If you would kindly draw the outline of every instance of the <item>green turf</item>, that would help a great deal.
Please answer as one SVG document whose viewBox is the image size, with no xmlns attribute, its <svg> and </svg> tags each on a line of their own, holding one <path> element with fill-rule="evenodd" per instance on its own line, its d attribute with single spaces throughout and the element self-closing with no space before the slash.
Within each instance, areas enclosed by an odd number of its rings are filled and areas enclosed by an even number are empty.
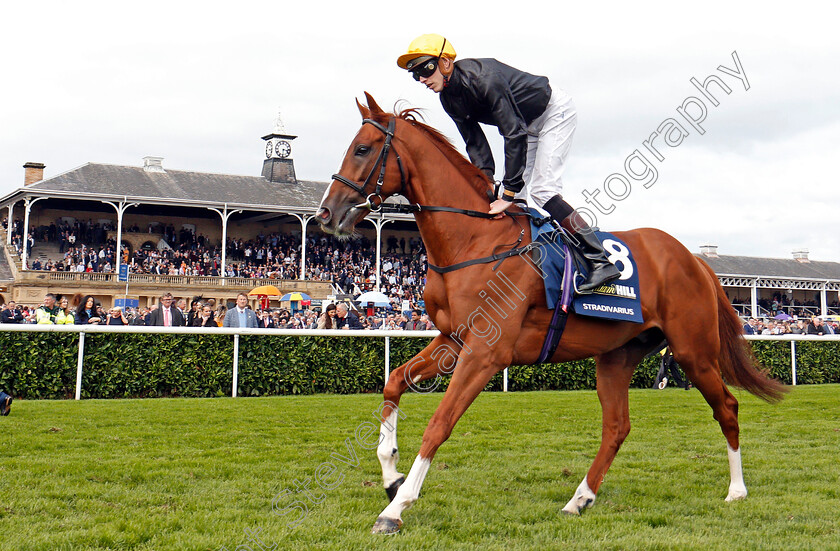
<svg viewBox="0 0 840 551">
<path fill-rule="evenodd" d="M 454 549 L 840 549 L 840 426 L 837 385 L 797 387 L 780 405 L 768 405 L 739 391 L 743 460 L 749 496 L 744 502 L 725 503 L 728 481 L 725 441 L 697 390 L 631 390 L 632 431 L 606 478 L 594 507 L 578 518 L 559 513 L 588 469 L 600 439 L 600 409 L 594 391 L 481 394 L 436 456 L 417 505 L 402 515 L 406 525 L 397 536 L 371 536 L 368 531 L 386 503 L 375 453 L 356 446 L 358 468 L 332 460 L 340 469 L 327 478 L 336 488 L 312 491 L 319 500 L 296 528 L 286 526 L 295 514 L 282 517 L 272 514 L 272 497 L 314 474 L 333 455 L 348 456 L 345 440 L 371 416 L 381 397 L 374 395 L 251 398 L 58 401 L 15 401 L 11 416 L 0 418 L 0 550 L 164 549 L 261 549 L 246 541 L 245 529 L 258 530 L 266 549 Z M 401 470 L 407 472 L 419 447 L 422 431 L 442 395 L 409 395 L 403 399 L 400 429 Z"/>
</svg>

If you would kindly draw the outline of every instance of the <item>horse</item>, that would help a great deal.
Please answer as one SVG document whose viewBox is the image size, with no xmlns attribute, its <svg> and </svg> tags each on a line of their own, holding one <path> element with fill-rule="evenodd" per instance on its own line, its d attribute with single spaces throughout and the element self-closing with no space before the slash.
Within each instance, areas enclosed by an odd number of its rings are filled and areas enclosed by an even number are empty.
<svg viewBox="0 0 840 551">
<path fill-rule="evenodd" d="M 440 333 L 420 353 L 393 371 L 384 389 L 377 455 L 381 465 L 385 490 L 390 502 L 375 520 L 372 533 L 395 533 L 403 526 L 402 513 L 415 503 L 436 451 L 449 438 L 456 423 L 494 375 L 510 365 L 536 364 L 553 313 L 546 303 L 543 279 L 522 255 L 498 258 L 497 251 L 531 240 L 528 224 L 523 225 L 514 206 L 501 218 L 486 216 L 493 196 L 491 181 L 436 130 L 421 122 L 416 108 L 387 114 L 366 91 L 367 106 L 355 100 L 363 121 L 323 196 L 315 217 L 324 231 L 347 239 L 366 216 L 383 208 L 385 199 L 399 193 L 408 200 L 427 251 L 429 266 L 454 268 L 429 270 L 424 293 L 425 307 Z M 666 232 L 650 228 L 613 233 L 629 247 L 637 263 L 643 323 L 604 320 L 570 313 L 560 344 L 548 361 L 563 362 L 592 357 L 596 360 L 596 388 L 602 411 L 602 440 L 590 468 L 562 512 L 575 515 L 592 506 L 605 475 L 630 429 L 628 391 L 633 371 L 646 355 L 656 352 L 667 342 L 680 366 L 711 407 L 726 440 L 730 479 L 726 502 L 746 498 L 739 441 L 738 404 L 726 382 L 772 403 L 781 399 L 786 389 L 759 367 L 742 332 L 742 325 L 712 269 Z M 396 432 L 401 394 L 421 383 L 451 373 L 449 386 L 423 434 L 420 448 L 407 476 L 397 471 L 399 457 Z"/>
</svg>

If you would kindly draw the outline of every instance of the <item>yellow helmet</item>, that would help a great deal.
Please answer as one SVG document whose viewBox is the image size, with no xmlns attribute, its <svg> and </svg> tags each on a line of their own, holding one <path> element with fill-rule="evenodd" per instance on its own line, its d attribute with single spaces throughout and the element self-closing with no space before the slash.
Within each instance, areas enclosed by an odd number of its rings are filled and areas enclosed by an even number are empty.
<svg viewBox="0 0 840 551">
<path fill-rule="evenodd" d="M 410 44 L 406 53 L 400 56 L 397 61 L 399 67 L 405 69 L 409 69 L 408 64 L 413 60 L 422 57 L 446 57 L 452 60 L 456 59 L 456 53 L 451 43 L 443 36 L 436 34 L 424 34 L 414 39 Z"/>
</svg>

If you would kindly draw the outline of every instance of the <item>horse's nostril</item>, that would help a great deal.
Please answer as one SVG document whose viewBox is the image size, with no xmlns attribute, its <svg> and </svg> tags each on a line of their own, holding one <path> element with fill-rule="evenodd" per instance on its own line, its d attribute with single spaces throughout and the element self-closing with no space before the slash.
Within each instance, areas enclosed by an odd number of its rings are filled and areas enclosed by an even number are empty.
<svg viewBox="0 0 840 551">
<path fill-rule="evenodd" d="M 324 207 L 323 207 L 319 209 L 319 210 L 316 214 L 316 215 L 320 220 L 320 221 L 324 223 L 328 222 L 331 218 L 331 214 L 330 210 Z"/>
</svg>

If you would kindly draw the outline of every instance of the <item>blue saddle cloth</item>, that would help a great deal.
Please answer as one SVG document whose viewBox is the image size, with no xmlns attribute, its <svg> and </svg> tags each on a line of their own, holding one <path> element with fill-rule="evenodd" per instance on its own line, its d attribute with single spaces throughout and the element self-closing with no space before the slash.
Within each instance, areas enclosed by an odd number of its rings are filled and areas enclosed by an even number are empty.
<svg viewBox="0 0 840 551">
<path fill-rule="evenodd" d="M 608 232 L 596 231 L 596 235 L 603 244 L 608 258 L 621 272 L 620 278 L 597 289 L 592 293 L 575 296 L 572 301 L 572 307 L 576 314 L 615 320 L 642 323 L 643 319 L 641 309 L 638 270 L 631 251 L 624 242 Z M 563 290 L 564 266 L 576 266 L 585 277 L 586 265 L 582 263 L 567 262 L 564 245 L 560 237 L 560 232 L 549 222 L 538 226 L 532 218 L 531 223 L 532 241 L 540 246 L 533 250 L 534 263 L 544 280 L 547 304 L 550 309 L 555 308 Z M 532 214 L 539 217 L 538 212 L 531 210 Z"/>
</svg>

